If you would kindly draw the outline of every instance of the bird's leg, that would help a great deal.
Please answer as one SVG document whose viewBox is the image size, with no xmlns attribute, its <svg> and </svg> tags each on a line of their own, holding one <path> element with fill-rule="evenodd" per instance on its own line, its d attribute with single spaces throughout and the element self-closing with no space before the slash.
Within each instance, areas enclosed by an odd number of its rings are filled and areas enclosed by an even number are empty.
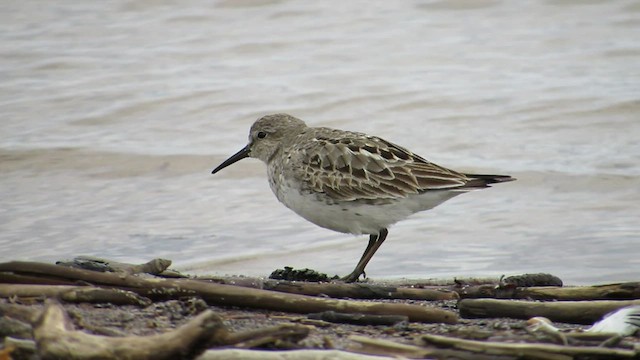
<svg viewBox="0 0 640 360">
<path fill-rule="evenodd" d="M 357 269 L 360 268 L 364 260 L 367 255 L 371 250 L 375 244 L 378 237 L 378 235 L 371 234 L 369 240 L 369 242 L 366 248 L 356 266 L 353 272 L 346 276 L 340 279 L 347 282 L 355 282 L 360 276 L 363 272 L 357 272 Z"/>
<path fill-rule="evenodd" d="M 358 260 L 358 264 L 362 263 L 364 259 L 367 254 L 375 244 L 378 237 L 377 233 L 376 235 L 370 235 L 369 242 L 359 261 Z"/>
<path fill-rule="evenodd" d="M 373 256 L 377 250 L 382 244 L 386 238 L 388 231 L 387 229 L 383 229 L 376 235 L 370 235 L 369 243 L 362 256 L 355 268 L 350 274 L 342 278 L 343 281 L 348 282 L 353 282 L 357 281 L 364 272 L 366 266 Z"/>
</svg>

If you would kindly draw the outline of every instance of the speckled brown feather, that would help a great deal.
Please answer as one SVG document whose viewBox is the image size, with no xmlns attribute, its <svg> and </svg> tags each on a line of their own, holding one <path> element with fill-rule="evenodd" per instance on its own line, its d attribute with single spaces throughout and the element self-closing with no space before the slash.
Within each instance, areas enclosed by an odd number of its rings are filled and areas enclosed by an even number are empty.
<svg viewBox="0 0 640 360">
<path fill-rule="evenodd" d="M 442 167 L 428 161 L 399 146 L 379 138 L 359 133 L 322 128 L 307 128 L 295 142 L 306 145 L 295 156 L 299 156 L 299 162 L 304 166 L 297 172 L 313 191 L 325 193 L 333 199 L 343 201 L 405 198 L 411 195 L 433 190 L 464 188 L 472 180 L 465 175 Z"/>
</svg>

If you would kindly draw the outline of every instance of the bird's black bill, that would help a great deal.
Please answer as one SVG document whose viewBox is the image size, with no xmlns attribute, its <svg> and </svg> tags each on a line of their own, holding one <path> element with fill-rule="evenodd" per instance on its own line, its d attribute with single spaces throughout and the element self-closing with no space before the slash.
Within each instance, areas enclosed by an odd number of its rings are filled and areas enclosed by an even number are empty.
<svg viewBox="0 0 640 360">
<path fill-rule="evenodd" d="M 212 174 L 214 174 L 226 167 L 233 164 L 234 163 L 247 157 L 249 157 L 249 145 L 248 145 L 242 149 L 235 154 L 233 155 L 222 163 L 212 171 Z"/>
</svg>

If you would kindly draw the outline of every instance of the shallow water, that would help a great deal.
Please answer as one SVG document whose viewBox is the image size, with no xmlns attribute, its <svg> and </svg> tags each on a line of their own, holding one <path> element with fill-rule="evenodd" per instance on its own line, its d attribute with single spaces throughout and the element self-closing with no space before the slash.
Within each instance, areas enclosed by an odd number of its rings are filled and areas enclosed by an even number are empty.
<svg viewBox="0 0 640 360">
<path fill-rule="evenodd" d="M 54 260 L 84 254 L 136 262 L 159 256 L 172 259 L 176 267 L 194 272 L 264 275 L 284 264 L 340 274 L 349 273 L 366 245 L 365 238 L 335 233 L 304 221 L 278 203 L 269 190 L 263 165 L 258 160 L 245 160 L 212 177 L 210 170 L 244 145 L 250 124 L 262 114 L 287 111 L 311 124 L 372 133 L 402 145 L 439 164 L 459 170 L 511 174 L 519 181 L 460 196 L 429 212 L 418 214 L 392 228 L 388 239 L 366 270 L 374 278 L 478 276 L 548 271 L 573 284 L 633 280 L 640 276 L 640 180 L 640 6 L 637 1 L 409 1 L 403 2 L 230 0 L 224 1 L 124 1 L 94 2 L 70 1 L 3 1 L 0 11 L 0 259 Z"/>
</svg>

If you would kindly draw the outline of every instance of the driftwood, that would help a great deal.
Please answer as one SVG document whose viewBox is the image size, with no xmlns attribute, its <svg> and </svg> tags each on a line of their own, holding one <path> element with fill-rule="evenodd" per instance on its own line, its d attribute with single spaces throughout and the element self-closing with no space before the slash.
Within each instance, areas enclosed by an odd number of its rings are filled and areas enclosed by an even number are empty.
<svg viewBox="0 0 640 360">
<path fill-rule="evenodd" d="M 251 347 L 252 344 L 268 344 L 277 341 L 291 341 L 296 342 L 308 336 L 311 327 L 297 324 L 283 324 L 246 331 L 236 332 L 232 332 L 222 323 L 220 319 L 216 319 L 214 326 L 209 326 L 208 330 L 212 336 L 209 340 L 209 345 L 214 346 L 222 346 L 235 345 L 239 347 Z M 33 306 L 12 304 L 0 303 L 0 328 L 2 336 L 10 336 L 28 339 L 32 337 L 32 324 L 35 326 L 39 323 L 43 310 Z M 83 326 L 85 330 L 90 329 L 95 333 L 97 332 L 105 335 L 115 336 L 112 334 L 108 334 L 113 330 L 107 330 L 104 328 L 95 327 L 85 324 Z M 119 332 L 116 336 L 126 336 L 126 334 Z M 54 300 L 48 300 L 49 303 L 56 304 Z"/>
<path fill-rule="evenodd" d="M 6 303 L 0 303 L 0 315 L 4 317 L 9 317 L 30 324 L 34 322 L 40 315 L 41 311 L 38 307 L 34 307 L 23 305 L 14 304 Z"/>
<path fill-rule="evenodd" d="M 55 304 L 48 303 L 43 313 L 39 297 L 64 298 L 63 294 L 79 300 L 77 293 L 96 291 L 108 294 L 88 297 L 95 300 L 123 294 L 133 294 L 155 300 L 178 299 L 194 296 L 200 305 L 194 309 L 191 303 L 171 302 L 170 308 L 159 304 L 161 314 L 176 314 L 178 319 L 206 308 L 203 301 L 216 305 L 246 307 L 306 314 L 320 312 L 323 320 L 380 325 L 390 325 L 396 321 L 455 322 L 456 317 L 453 313 L 420 305 L 350 301 L 312 297 L 305 294 L 345 297 L 424 299 L 431 297 L 441 299 L 456 299 L 458 294 L 437 289 L 403 288 L 388 285 L 325 283 L 320 284 L 244 278 L 236 278 L 247 287 L 239 287 L 235 277 L 224 285 L 200 279 L 160 279 L 147 276 L 133 276 L 130 271 L 99 272 L 40 263 L 13 262 L 0 264 L 0 295 L 33 305 L 27 307 L 0 301 L 0 314 L 23 321 L 6 323 L 24 336 L 26 332 L 24 323 L 34 323 L 38 351 L 42 358 L 87 358 L 98 352 L 98 357 L 107 359 L 124 358 L 191 358 L 208 346 L 232 346 L 246 349 L 267 346 L 272 349 L 296 349 L 301 346 L 296 343 L 308 335 L 312 327 L 296 324 L 286 324 L 232 333 L 215 314 L 204 321 L 198 320 L 208 312 L 201 313 L 179 329 L 161 335 L 145 336 L 127 336 L 125 332 L 83 320 L 76 306 L 70 306 L 70 314 L 84 331 L 77 331 L 58 305 L 62 315 L 50 314 Z M 595 338 L 583 339 L 583 334 L 562 332 L 557 338 L 568 346 L 544 344 L 502 343 L 463 340 L 440 336 L 425 336 L 421 344 L 413 345 L 362 337 L 351 337 L 349 348 L 359 354 L 341 351 L 318 351 L 268 352 L 239 350 L 213 350 L 202 353 L 199 360 L 244 358 L 276 359 L 363 359 L 363 354 L 413 358 L 417 357 L 454 358 L 466 360 L 513 359 L 518 357 L 565 360 L 578 356 L 594 358 L 626 358 L 639 355 L 630 349 L 629 337 L 615 349 L 606 347 L 615 345 L 621 338 L 599 338 L 607 342 L 598 347 L 585 341 L 600 341 Z M 537 315 L 549 317 L 556 321 L 571 322 L 566 317 L 571 314 L 582 317 L 581 323 L 591 323 L 610 311 L 636 302 L 610 301 L 601 309 L 593 311 L 578 307 L 601 302 L 577 302 L 578 309 L 570 312 L 562 307 L 572 303 L 546 303 L 503 300 L 487 306 L 487 300 L 467 300 L 458 302 L 462 315 L 475 317 L 515 315 L 524 319 Z M 538 290 L 547 297 L 550 292 L 577 288 L 521 288 L 487 285 L 486 289 L 498 289 L 501 295 L 508 291 L 530 297 Z M 596 287 L 604 296 L 634 296 L 633 283 Z M 192 329 L 196 337 L 202 330 L 209 334 L 198 340 L 186 338 L 179 341 L 182 348 L 170 349 L 171 340 L 190 324 L 196 324 Z M 34 348 L 34 342 L 9 339 L 4 346 L 11 346 L 10 355 L 20 357 Z M 149 344 L 164 349 L 162 354 L 140 355 Z M 338 326 L 316 320 L 317 326 L 334 326 L 338 335 L 345 332 Z M 231 315 L 227 320 L 253 318 L 254 314 L 246 315 Z M 268 314 L 266 322 L 277 321 L 278 315 Z M 333 348 L 331 337 L 326 337 L 324 347 Z M 295 316 L 297 322 L 313 321 L 301 316 Z M 119 337 L 91 335 L 86 330 L 94 334 L 119 335 Z M 543 334 L 527 334 L 541 339 Z M 569 351 L 560 353 L 553 346 Z M 133 352 L 123 345 L 134 346 Z M 558 313 L 556 317 L 543 311 Z M 624 291 L 614 290 L 620 285 Z M 149 314 L 148 309 L 139 312 Z M 513 306 L 524 308 L 514 310 Z M 68 351 L 59 354 L 54 351 Z"/>
<path fill-rule="evenodd" d="M 6 336 L 11 336 L 24 339 L 28 339 L 31 338 L 32 329 L 29 323 L 7 316 L 3 315 L 0 319 L 0 338 L 4 338 Z"/>
<path fill-rule="evenodd" d="M 362 283 L 320 282 L 285 281 L 281 280 L 263 279 L 244 277 L 199 277 L 198 280 L 209 280 L 217 283 L 270 290 L 281 292 L 314 296 L 326 296 L 334 298 L 373 299 L 406 299 L 432 301 L 441 300 L 454 300 L 459 299 L 459 295 L 453 290 L 439 288 L 435 289 L 420 288 L 407 286 L 403 287 L 392 285 L 382 285 Z"/>
<path fill-rule="evenodd" d="M 513 359 L 517 358 L 553 360 L 570 360 L 577 356 L 586 356 L 610 359 L 627 358 L 633 358 L 640 355 L 640 350 L 613 349 L 596 346 L 569 346 L 541 343 L 510 343 L 468 340 L 437 335 L 421 335 L 422 346 L 402 344 L 387 340 L 357 336 L 353 336 L 349 338 L 360 345 L 350 350 L 372 355 L 380 355 L 413 358 L 433 357 L 439 358 L 476 359 Z"/>
<path fill-rule="evenodd" d="M 234 345 L 240 348 L 250 348 L 263 346 L 280 342 L 284 342 L 295 343 L 307 337 L 312 327 L 293 324 L 283 324 L 275 326 L 240 332 L 232 333 L 227 330 L 225 335 L 215 342 L 218 345 Z"/>
<path fill-rule="evenodd" d="M 82 331 L 77 331 L 64 310 L 55 300 L 47 300 L 47 304 L 39 317 L 33 323 L 33 332 L 39 355 L 44 359 L 61 359 L 65 358 L 86 359 L 192 359 L 209 347 L 234 345 L 238 347 L 246 347 L 261 346 L 282 341 L 291 341 L 296 342 L 306 337 L 310 330 L 309 326 L 286 324 L 248 331 L 234 333 L 229 331 L 220 317 L 209 310 L 204 311 L 179 328 L 159 335 L 114 337 L 88 334 Z"/>
<path fill-rule="evenodd" d="M 381 339 L 375 339 L 357 335 L 353 335 L 348 338 L 358 345 L 350 346 L 349 350 L 360 353 L 372 355 L 389 356 L 404 358 L 425 358 L 429 356 L 434 356 L 438 349 L 431 349 L 409 344 L 404 344 L 393 341 Z"/>
<path fill-rule="evenodd" d="M 482 298 L 515 299 L 552 300 L 572 300 L 576 301 L 583 300 L 625 300 L 640 299 L 640 282 L 628 282 L 591 286 L 563 287 L 548 286 L 528 287 L 503 286 L 500 284 L 496 284 L 467 286 L 454 289 L 459 294 L 461 298 Z"/>
<path fill-rule="evenodd" d="M 633 358 L 640 354 L 639 351 L 620 349 L 613 349 L 594 346 L 567 346 L 551 344 L 537 343 L 508 343 L 485 341 L 468 340 L 436 335 L 422 335 L 421 340 L 426 344 L 490 355 L 507 356 L 511 356 L 530 359 L 557 359 L 559 360 L 570 359 L 577 355 L 592 356 L 596 356 L 609 359 L 620 358 Z"/>
<path fill-rule="evenodd" d="M 198 296 L 210 304 L 236 306 L 302 313 L 313 313 L 327 311 L 333 311 L 347 313 L 360 313 L 376 315 L 403 315 L 408 317 L 410 321 L 425 322 L 456 323 L 458 317 L 455 313 L 435 308 L 415 305 L 341 300 L 318 298 L 304 295 L 290 294 L 266 290 L 247 288 L 188 279 L 149 279 L 124 274 L 104 273 L 34 262 L 11 262 L 0 264 L 0 283 L 4 280 L 2 274 L 9 272 L 13 280 L 19 280 L 19 275 L 26 275 L 31 278 L 35 275 L 57 280 L 66 280 L 72 283 L 79 281 L 87 282 L 98 286 L 113 287 L 131 291 L 153 299 L 173 299 L 185 296 Z"/>
<path fill-rule="evenodd" d="M 264 289 L 282 292 L 317 296 L 324 295 L 334 298 L 380 299 L 407 299 L 432 301 L 437 300 L 452 300 L 459 299 L 458 295 L 455 291 L 444 290 L 426 289 L 375 285 L 362 283 L 314 283 L 268 280 L 263 283 Z"/>
<path fill-rule="evenodd" d="M 351 284 L 341 283 L 311 283 L 271 280 L 243 277 L 210 277 L 214 282 L 246 287 L 259 288 L 284 292 L 319 296 L 324 295 L 335 298 L 349 298 L 372 299 L 379 298 L 424 300 L 428 301 L 439 300 L 452 300 L 460 298 L 490 298 L 513 299 L 556 300 L 611 300 L 640 299 L 640 283 L 634 282 L 592 286 L 572 287 L 502 287 L 496 282 L 491 284 L 475 285 L 461 287 L 457 286 L 451 286 L 447 289 L 443 289 L 443 285 L 438 285 L 437 289 L 413 287 L 409 284 L 399 285 L 394 284 L 384 285 L 355 283 Z"/>
<path fill-rule="evenodd" d="M 19 274 L 15 274 L 8 272 L 0 272 L 0 283 L 7 284 L 25 284 L 44 285 L 73 285 L 78 286 L 77 282 L 72 281 L 65 279 L 59 279 L 43 276 L 33 275 Z M 87 285 L 86 283 L 81 285 Z"/>
<path fill-rule="evenodd" d="M 398 323 L 408 321 L 408 317 L 396 315 L 375 315 L 337 313 L 333 311 L 324 311 L 326 312 L 310 314 L 309 313 L 308 318 L 314 320 L 320 320 L 333 323 L 342 323 L 365 326 L 374 326 L 378 325 L 387 326 L 392 326 Z"/>
<path fill-rule="evenodd" d="M 44 359 L 158 359 L 181 359 L 192 358 L 206 349 L 211 337 L 212 330 L 221 325 L 221 319 L 215 314 L 209 310 L 205 311 L 177 329 L 163 334 L 148 336 L 110 337 L 88 334 L 81 331 L 76 331 L 63 308 L 55 302 L 49 300 L 42 314 L 34 325 L 34 335 L 39 355 Z"/>
<path fill-rule="evenodd" d="M 486 356 L 479 354 L 475 354 L 465 351 L 450 349 L 444 349 L 432 347 L 425 347 L 408 344 L 404 344 L 393 341 L 382 339 L 375 339 L 367 337 L 354 335 L 349 337 L 356 345 L 350 346 L 349 350 L 363 354 L 381 356 L 390 356 L 396 358 L 420 359 L 425 358 L 436 358 L 468 360 L 499 360 L 503 358 L 494 356 Z M 508 360 L 512 360 L 514 358 L 508 358 Z"/>
<path fill-rule="evenodd" d="M 57 265 L 65 266 L 95 271 L 106 272 L 119 272 L 129 274 L 145 273 L 155 275 L 160 275 L 168 269 L 172 262 L 171 260 L 163 259 L 154 259 L 142 264 L 133 264 L 123 263 L 101 258 L 89 256 L 79 256 L 70 261 L 57 261 Z M 173 274 L 173 272 L 168 273 Z"/>
<path fill-rule="evenodd" d="M 45 297 L 49 298 L 54 297 L 66 302 L 77 303 L 81 302 L 96 303 L 111 303 L 117 305 L 128 305 L 147 306 L 151 304 L 151 300 L 140 296 L 133 292 L 117 289 L 110 289 L 86 286 L 50 285 L 16 284 L 0 284 L 0 297 L 16 297 L 20 298 L 27 297 Z"/>
<path fill-rule="evenodd" d="M 621 283 L 591 286 L 569 287 L 557 288 L 559 287 L 545 287 L 517 288 L 515 289 L 513 298 L 531 299 L 538 300 L 625 300 L 640 299 L 640 282 L 628 282 L 626 283 Z"/>
<path fill-rule="evenodd" d="M 545 317 L 555 322 L 559 322 L 583 324 L 591 324 L 600 319 L 604 315 L 614 310 L 631 305 L 640 305 L 640 300 L 614 301 L 573 301 L 551 302 L 540 302 L 505 300 L 489 299 L 464 299 L 459 302 L 458 307 L 460 311 L 460 315 L 465 318 L 479 318 L 506 317 L 520 319 L 527 319 L 538 316 Z"/>
<path fill-rule="evenodd" d="M 199 356 L 196 360 L 387 360 L 397 359 L 397 357 L 392 357 L 370 356 L 344 351 L 336 350 L 304 350 L 282 351 L 260 351 L 252 350 L 227 349 L 223 350 L 209 350 Z"/>
</svg>

